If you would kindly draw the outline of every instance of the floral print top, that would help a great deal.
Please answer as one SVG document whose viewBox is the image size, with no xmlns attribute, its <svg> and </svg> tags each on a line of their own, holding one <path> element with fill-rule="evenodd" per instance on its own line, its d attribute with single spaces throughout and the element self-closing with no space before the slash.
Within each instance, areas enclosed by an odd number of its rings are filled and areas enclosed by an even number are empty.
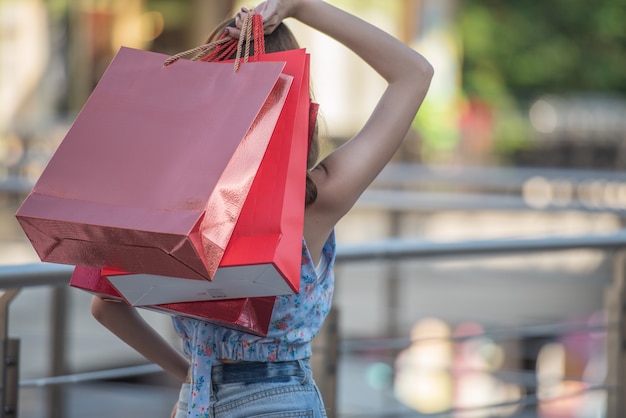
<svg viewBox="0 0 626 418">
<path fill-rule="evenodd" d="M 332 232 L 322 249 L 322 255 L 325 259 L 326 269 L 318 276 L 309 251 L 303 238 L 302 244 L 301 275 L 300 290 L 298 294 L 279 296 L 276 299 L 267 336 L 261 337 L 193 319 L 178 317 L 173 318 L 174 328 L 183 341 L 184 350 L 190 361 L 190 371 L 191 385 L 188 416 L 194 418 L 207 418 L 210 401 L 211 366 L 220 362 L 216 359 L 226 359 L 246 361 L 286 361 L 308 358 L 312 355 L 311 341 L 317 335 L 330 308 L 334 287 L 334 279 L 333 268 L 336 250 L 334 232 Z"/>
</svg>

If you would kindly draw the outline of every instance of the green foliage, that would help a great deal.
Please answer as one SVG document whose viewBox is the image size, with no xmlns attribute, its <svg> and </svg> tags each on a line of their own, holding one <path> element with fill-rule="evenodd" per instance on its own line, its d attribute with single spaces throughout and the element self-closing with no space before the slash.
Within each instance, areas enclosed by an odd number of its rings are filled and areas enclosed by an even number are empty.
<svg viewBox="0 0 626 418">
<path fill-rule="evenodd" d="M 468 95 L 481 97 L 496 105 L 508 96 L 531 97 L 545 92 L 560 93 L 566 92 L 603 91 L 626 93 L 626 2 L 615 0 L 576 1 L 568 0 L 529 1 L 463 0 L 459 2 L 460 8 L 459 18 L 463 49 L 463 86 Z"/>
<path fill-rule="evenodd" d="M 427 160 L 439 154 L 449 152 L 455 148 L 458 142 L 458 131 L 455 125 L 447 122 L 456 118 L 455 109 L 440 102 L 432 100 L 426 100 L 422 105 L 414 121 L 414 128 L 419 131 L 423 139 L 423 158 Z"/>
</svg>

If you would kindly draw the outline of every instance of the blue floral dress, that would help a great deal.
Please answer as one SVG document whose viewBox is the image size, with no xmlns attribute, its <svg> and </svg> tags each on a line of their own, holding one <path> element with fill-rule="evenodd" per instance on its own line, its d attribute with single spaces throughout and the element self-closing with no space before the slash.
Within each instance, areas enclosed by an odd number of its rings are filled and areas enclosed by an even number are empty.
<svg viewBox="0 0 626 418">
<path fill-rule="evenodd" d="M 270 362 L 296 360 L 308 358 L 312 355 L 311 341 L 317 335 L 330 308 L 334 287 L 334 279 L 333 268 L 336 250 L 334 232 L 332 232 L 324 246 L 322 252 L 326 267 L 318 276 L 309 251 L 303 238 L 302 245 L 301 280 L 299 294 L 278 296 L 275 303 L 268 333 L 265 338 L 222 327 L 202 321 L 180 317 L 174 317 L 173 322 L 177 333 L 183 340 L 183 346 L 186 354 L 190 360 L 190 372 L 191 384 L 188 417 L 197 418 L 207 417 L 210 398 L 211 366 L 219 363 L 218 359 L 226 359 L 246 361 L 261 361 Z"/>
</svg>

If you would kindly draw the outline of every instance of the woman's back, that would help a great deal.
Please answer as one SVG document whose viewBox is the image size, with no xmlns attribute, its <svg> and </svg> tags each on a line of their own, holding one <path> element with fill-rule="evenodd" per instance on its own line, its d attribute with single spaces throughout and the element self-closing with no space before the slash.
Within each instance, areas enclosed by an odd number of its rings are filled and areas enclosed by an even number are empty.
<svg viewBox="0 0 626 418">
<path fill-rule="evenodd" d="M 194 319 L 179 317 L 173 317 L 174 328 L 183 341 L 184 350 L 192 366 L 189 372 L 188 383 L 195 389 L 188 394 L 187 404 L 196 405 L 209 404 L 211 390 L 205 386 L 211 381 L 212 368 L 224 362 L 283 362 L 308 359 L 312 354 L 311 341 L 318 333 L 331 307 L 334 285 L 334 276 L 333 269 L 336 251 L 334 231 L 330 233 L 321 252 L 320 268 L 316 268 L 304 239 L 302 245 L 300 292 L 292 295 L 278 296 L 275 302 L 267 336 L 261 337 Z"/>
<path fill-rule="evenodd" d="M 309 171 L 307 185 L 317 189 L 317 196 L 307 201 L 305 213 L 300 295 L 277 297 L 270 331 L 266 338 L 255 337 L 197 321 L 177 320 L 177 328 L 184 340 L 189 362 L 176 353 L 143 322 L 133 310 L 121 304 L 111 304 L 95 298 L 91 308 L 95 316 L 121 338 L 144 355 L 184 381 L 188 370 L 191 384 L 183 385 L 178 416 L 191 417 L 225 416 L 229 417 L 272 416 L 325 416 L 323 406 L 305 357 L 310 356 L 310 341 L 317 332 L 330 308 L 334 278 L 332 272 L 335 252 L 334 229 L 336 224 L 352 207 L 362 193 L 390 160 L 402 142 L 427 92 L 434 71 L 423 56 L 377 28 L 320 0 L 268 0 L 258 5 L 255 12 L 262 16 L 265 39 L 281 26 L 283 19 L 291 17 L 335 39 L 360 57 L 385 79 L 387 87 L 365 126 L 342 146 L 335 150 Z M 247 10 L 242 10 L 234 21 L 236 27 L 220 28 L 236 39 L 240 32 L 242 18 L 249 15 Z M 318 277 L 314 269 L 322 257 L 328 262 L 325 271 Z M 239 363 L 215 365 L 220 360 L 243 360 Z"/>
</svg>

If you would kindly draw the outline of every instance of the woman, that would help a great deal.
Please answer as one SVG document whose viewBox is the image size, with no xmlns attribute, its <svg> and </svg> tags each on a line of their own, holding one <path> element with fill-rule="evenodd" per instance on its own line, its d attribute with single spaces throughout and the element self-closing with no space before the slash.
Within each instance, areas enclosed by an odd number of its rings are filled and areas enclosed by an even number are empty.
<svg viewBox="0 0 626 418">
<path fill-rule="evenodd" d="M 271 328 L 265 339 L 194 320 L 175 318 L 174 325 L 184 342 L 187 359 L 171 347 L 128 306 L 107 302 L 95 297 L 91 306 L 94 316 L 109 329 L 151 361 L 158 364 L 183 382 L 176 417 L 327 416 L 319 392 L 312 379 L 308 362 L 311 352 L 311 340 L 317 333 L 330 307 L 334 280 L 332 270 L 334 259 L 334 227 L 389 161 L 402 142 L 428 90 L 434 70 L 425 58 L 388 34 L 361 20 L 320 0 L 268 0 L 256 7 L 254 12 L 262 15 L 267 51 L 294 48 L 293 37 L 282 22 L 285 18 L 293 18 L 339 41 L 359 56 L 386 80 L 387 87 L 364 127 L 351 139 L 309 170 L 307 182 L 307 203 L 305 212 L 300 294 L 278 297 L 274 309 Z M 218 28 L 217 36 L 225 31 L 232 37 L 239 37 L 243 17 L 247 10 L 243 9 L 227 27 Z M 316 147 L 312 147 L 310 162 L 316 159 Z"/>
</svg>

